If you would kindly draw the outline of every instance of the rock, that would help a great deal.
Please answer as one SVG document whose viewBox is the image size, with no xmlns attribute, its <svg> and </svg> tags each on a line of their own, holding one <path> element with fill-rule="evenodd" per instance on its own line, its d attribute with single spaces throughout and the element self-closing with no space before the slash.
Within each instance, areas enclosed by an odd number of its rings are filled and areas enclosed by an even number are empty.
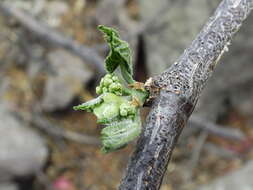
<svg viewBox="0 0 253 190">
<path fill-rule="evenodd" d="M 49 63 L 52 71 L 51 75 L 49 75 L 45 85 L 44 94 L 42 100 L 41 105 L 44 111 L 53 111 L 58 109 L 62 109 L 70 103 L 73 99 L 82 89 L 84 84 L 85 84 L 91 79 L 92 73 L 81 60 L 77 57 L 64 50 L 59 49 L 54 51 L 50 52 L 48 56 Z"/>
<path fill-rule="evenodd" d="M 18 190 L 18 186 L 14 183 L 8 182 L 3 182 L 5 183 L 0 183 L 0 190 Z"/>
<path fill-rule="evenodd" d="M 253 161 L 252 161 L 248 163 L 242 168 L 227 175 L 216 180 L 212 183 L 207 185 L 201 186 L 203 187 L 198 188 L 198 190 L 238 190 L 238 189 L 243 190 L 251 190 L 253 187 L 253 182 L 252 178 L 253 174 Z"/>
<path fill-rule="evenodd" d="M 12 5 L 22 9 L 29 10 L 31 10 L 32 6 L 32 2 L 31 1 L 27 1 L 13 0 L 11 3 Z M 3 2 L 9 3 L 9 1 L 7 0 L 3 0 Z"/>
<path fill-rule="evenodd" d="M 69 7 L 68 3 L 60 0 L 48 1 L 42 0 L 28 1 L 12 0 L 10 5 L 17 7 L 26 11 L 35 16 L 38 16 L 41 20 L 49 25 L 49 26 L 54 27 L 59 27 L 61 23 L 62 16 L 68 12 L 69 11 Z M 9 3 L 9 0 L 1 0 L 7 3 Z"/>
<path fill-rule="evenodd" d="M 42 17 L 45 22 L 49 25 L 53 27 L 57 27 L 61 24 L 61 20 L 62 16 L 68 12 L 69 8 L 68 3 L 60 0 L 56 0 L 56 1 L 47 2 L 44 7 L 43 17 Z"/>
<path fill-rule="evenodd" d="M 147 64 L 150 76 L 152 76 L 160 73 L 174 63 L 186 47 L 190 44 L 214 10 L 220 1 L 199 0 L 179 1 L 158 0 L 155 7 L 152 1 L 140 0 L 141 14 L 143 21 L 147 20 L 153 15 L 157 14 L 157 12 L 161 7 L 169 6 L 167 13 L 158 18 L 159 22 L 168 23 L 168 24 L 158 31 L 145 34 L 144 38 L 146 45 Z M 250 15 L 234 39 L 231 47 L 217 66 L 213 76 L 208 82 L 206 87 L 203 92 L 196 107 L 195 112 L 199 115 L 213 121 L 216 121 L 217 117 L 227 111 L 228 105 L 237 108 L 245 114 L 253 113 L 253 107 L 247 106 L 250 99 L 253 100 L 253 74 L 253 65 L 252 63 L 253 55 L 249 50 L 253 48 L 253 39 L 250 37 L 253 32 L 253 15 Z"/>
<path fill-rule="evenodd" d="M 119 15 L 121 14 L 120 11 L 124 11 L 123 8 L 125 1 L 126 0 L 116 0 L 118 1 L 110 0 L 103 0 L 98 3 L 95 18 L 99 24 L 101 24 L 109 26 L 116 25 L 120 25 L 120 19 Z"/>
<path fill-rule="evenodd" d="M 4 104 L 1 104 L 0 109 L 0 182 L 5 180 L 9 180 L 14 177 L 18 177 L 27 176 L 33 174 L 37 171 L 41 169 L 44 165 L 46 161 L 48 153 L 47 147 L 41 137 L 36 133 L 27 127 L 21 122 L 19 121 L 8 112 Z"/>
</svg>

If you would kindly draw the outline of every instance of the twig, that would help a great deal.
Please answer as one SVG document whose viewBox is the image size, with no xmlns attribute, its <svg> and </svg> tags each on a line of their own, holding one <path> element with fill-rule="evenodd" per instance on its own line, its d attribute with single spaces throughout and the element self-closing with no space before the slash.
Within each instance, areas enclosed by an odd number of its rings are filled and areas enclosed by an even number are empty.
<svg viewBox="0 0 253 190">
<path fill-rule="evenodd" d="M 237 158 L 235 157 L 240 157 L 240 155 L 239 155 L 234 152 L 230 150 L 215 144 L 207 142 L 208 143 L 205 143 L 203 148 L 207 151 L 209 152 L 209 154 L 215 155 L 220 158 L 228 159 Z"/>
<path fill-rule="evenodd" d="M 173 64 L 170 68 L 154 78 L 151 82 L 150 86 L 151 94 L 157 95 L 153 103 L 152 108 L 147 118 L 144 131 L 138 141 L 136 150 L 133 155 L 128 165 L 126 174 L 121 183 L 119 189 L 122 190 L 144 190 L 148 189 L 153 190 L 157 190 L 161 187 L 162 180 L 178 138 L 193 110 L 197 102 L 199 96 L 207 81 L 210 77 L 217 63 L 224 52 L 227 51 L 229 43 L 234 35 L 239 29 L 243 22 L 247 17 L 253 7 L 253 0 L 223 0 L 214 14 L 200 32 L 197 37 L 179 58 L 177 62 Z"/>
<path fill-rule="evenodd" d="M 246 137 L 245 136 L 240 130 L 231 128 L 225 128 L 225 127 L 214 123 L 206 120 L 198 116 L 193 115 L 193 116 L 190 117 L 188 124 L 190 125 L 189 127 L 199 128 L 200 129 L 208 132 L 209 133 L 228 139 L 235 140 L 242 140 Z"/>
<path fill-rule="evenodd" d="M 21 114 L 13 113 L 13 115 L 22 120 L 35 126 L 39 129 L 52 136 L 56 137 L 61 138 L 83 144 L 92 145 L 96 146 L 100 145 L 100 142 L 98 138 L 89 136 L 84 134 L 78 134 L 78 133 L 66 130 L 63 129 L 59 127 L 52 123 L 39 112 L 34 112 L 31 117 L 25 117 L 25 116 Z"/>
<path fill-rule="evenodd" d="M 192 178 L 194 168 L 196 167 L 199 161 L 201 153 L 202 150 L 208 136 L 208 133 L 205 131 L 203 131 L 199 136 L 197 140 L 197 142 L 195 146 L 194 145 L 193 150 L 191 158 L 189 162 L 189 167 L 187 168 L 189 168 L 187 172 L 188 176 L 188 180 L 191 180 Z"/>
<path fill-rule="evenodd" d="M 79 143 L 90 145 L 96 145 L 94 146 L 100 145 L 100 142 L 98 138 L 92 137 L 84 134 L 80 134 L 70 131 L 62 129 L 59 127 L 57 127 L 41 115 L 37 114 L 34 114 L 30 122 L 37 127 L 42 130 L 49 134 L 54 136 L 63 138 Z"/>
<path fill-rule="evenodd" d="M 58 47 L 64 48 L 75 54 L 84 60 L 86 64 L 87 64 L 93 68 L 95 68 L 100 74 L 104 74 L 105 72 L 103 64 L 103 60 L 97 52 L 93 49 L 80 44 L 76 41 L 50 28 L 43 23 L 37 20 L 27 13 L 6 3 L 0 3 L 0 13 L 2 12 L 5 14 L 14 18 L 24 27 L 28 30 L 35 36 L 53 45 L 60 46 Z"/>
</svg>

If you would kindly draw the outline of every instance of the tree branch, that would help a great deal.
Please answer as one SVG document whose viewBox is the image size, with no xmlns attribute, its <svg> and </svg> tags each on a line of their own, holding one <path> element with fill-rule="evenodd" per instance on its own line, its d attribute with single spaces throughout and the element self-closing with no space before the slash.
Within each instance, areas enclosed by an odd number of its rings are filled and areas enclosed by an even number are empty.
<svg viewBox="0 0 253 190">
<path fill-rule="evenodd" d="M 58 127 L 45 118 L 45 117 L 38 113 L 34 113 L 30 121 L 30 123 L 34 125 L 38 128 L 53 136 L 59 137 L 64 139 L 83 144 L 89 145 L 98 146 L 101 144 L 99 139 L 98 138 L 83 134 L 80 134 L 73 131 L 65 130 L 62 128 Z"/>
<path fill-rule="evenodd" d="M 215 12 L 193 42 L 170 68 L 152 79 L 150 86 L 151 91 L 154 90 L 154 94 L 158 94 L 153 103 L 152 108 L 147 118 L 144 131 L 138 141 L 136 150 L 133 155 L 129 163 L 125 177 L 123 179 L 119 188 L 121 190 L 131 190 L 135 189 L 142 190 L 157 190 L 161 187 L 162 180 L 176 143 L 179 136 L 194 108 L 200 94 L 206 83 L 207 79 L 211 77 L 213 71 L 222 54 L 227 50 L 232 38 L 248 15 L 253 7 L 253 0 L 223 0 Z"/>
<path fill-rule="evenodd" d="M 48 27 L 43 23 L 37 20 L 31 15 L 30 15 L 19 9 L 14 7 L 7 3 L 0 3 L 0 11 L 6 15 L 8 15 L 14 18 L 24 27 L 29 31 L 35 36 L 55 46 L 59 46 L 60 47 L 68 50 L 74 54 L 78 56 L 85 61 L 85 63 L 94 68 L 98 71 L 101 75 L 105 73 L 103 62 L 103 60 L 101 57 L 94 49 L 87 47 L 68 37 L 63 35 L 60 33 Z"/>
<path fill-rule="evenodd" d="M 95 146 L 97 146 L 101 145 L 100 141 L 98 138 L 91 136 L 77 133 L 73 131 L 66 130 L 61 127 L 58 126 L 49 121 L 46 117 L 42 115 L 43 114 L 39 112 L 35 112 L 33 113 L 32 113 L 31 117 L 25 117 L 24 115 L 16 113 L 13 113 L 17 118 L 30 124 L 33 126 L 34 126 L 51 136 L 64 139 L 78 143 L 83 144 Z"/>
</svg>

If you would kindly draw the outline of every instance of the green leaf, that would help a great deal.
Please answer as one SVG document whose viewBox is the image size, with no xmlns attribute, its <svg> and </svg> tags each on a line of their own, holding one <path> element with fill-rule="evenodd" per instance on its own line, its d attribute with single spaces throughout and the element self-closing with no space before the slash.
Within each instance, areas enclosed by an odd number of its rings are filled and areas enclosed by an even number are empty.
<svg viewBox="0 0 253 190">
<path fill-rule="evenodd" d="M 121 121 L 113 122 L 108 125 L 104 128 L 102 129 L 101 134 L 102 146 L 102 151 L 103 153 L 107 153 L 115 151 L 124 147 L 131 141 L 133 140 L 140 135 L 141 131 L 141 123 L 139 114 L 138 113 L 134 120 L 130 119 L 122 119 Z"/>
<path fill-rule="evenodd" d="M 118 96 L 112 93 L 104 93 L 102 99 L 103 99 L 103 103 L 97 106 L 93 109 L 93 113 L 97 116 L 98 120 L 98 123 L 104 124 L 112 121 L 118 117 L 119 115 L 120 109 L 120 105 L 125 102 L 127 102 L 127 98 L 129 97 Z"/>
<path fill-rule="evenodd" d="M 89 101 L 84 103 L 77 106 L 74 106 L 73 109 L 76 110 L 85 110 L 90 112 L 97 106 L 103 102 L 103 95 L 102 95 L 98 97 Z"/>
<path fill-rule="evenodd" d="M 133 73 L 132 60 L 131 55 L 131 51 L 128 43 L 120 39 L 119 33 L 115 30 L 112 28 L 101 25 L 100 26 L 99 24 L 98 29 L 105 34 L 105 39 L 108 43 L 110 47 L 110 52 L 105 61 L 106 65 L 106 70 L 110 73 L 114 72 L 117 68 L 119 66 L 120 66 L 122 74 L 127 83 L 133 83 L 134 81 L 132 77 Z"/>
<path fill-rule="evenodd" d="M 115 102 L 107 103 L 109 102 L 104 102 L 104 103 L 96 107 L 95 107 L 93 112 L 96 116 L 98 120 L 98 124 L 99 123 L 103 124 L 108 122 L 114 118 L 116 118 L 119 114 L 119 104 Z"/>
</svg>

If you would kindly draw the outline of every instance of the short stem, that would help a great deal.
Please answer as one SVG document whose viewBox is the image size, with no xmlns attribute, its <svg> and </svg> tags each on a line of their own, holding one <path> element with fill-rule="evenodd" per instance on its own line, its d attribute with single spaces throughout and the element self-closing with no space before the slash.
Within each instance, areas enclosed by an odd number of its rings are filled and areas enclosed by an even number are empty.
<svg viewBox="0 0 253 190">
<path fill-rule="evenodd" d="M 123 90 L 122 88 L 123 95 L 132 95 L 132 91 L 130 89 L 123 87 Z"/>
<path fill-rule="evenodd" d="M 132 89 L 131 93 L 132 95 L 132 97 L 138 98 L 136 99 L 140 102 L 138 102 L 140 106 L 144 106 L 143 105 L 147 99 L 149 95 L 150 94 L 146 91 Z"/>
</svg>

